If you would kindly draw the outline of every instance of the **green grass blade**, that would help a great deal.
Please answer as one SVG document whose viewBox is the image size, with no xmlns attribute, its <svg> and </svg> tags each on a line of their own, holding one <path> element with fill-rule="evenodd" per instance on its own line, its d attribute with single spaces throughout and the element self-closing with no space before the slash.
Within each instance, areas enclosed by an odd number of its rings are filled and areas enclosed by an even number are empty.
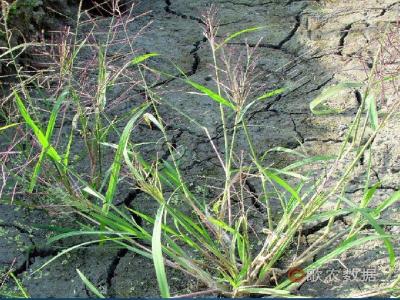
<svg viewBox="0 0 400 300">
<path fill-rule="evenodd" d="M 159 171 L 160 177 L 164 182 L 172 187 L 178 188 L 182 188 L 182 184 L 177 171 L 174 166 L 173 166 L 167 161 L 163 161 L 163 168 Z"/>
<path fill-rule="evenodd" d="M 210 216 L 208 216 L 208 221 L 209 219 L 210 223 L 218 227 L 219 228 L 223 229 L 223 230 L 232 234 L 238 234 L 235 229 L 231 227 L 227 224 L 221 220 L 214 218 Z"/>
<path fill-rule="evenodd" d="M 36 43 L 30 42 L 32 43 L 22 43 L 18 45 L 7 50 L 0 54 L 0 59 L 7 56 L 8 55 L 16 50 L 21 51 L 20 49 L 23 48 L 27 48 L 33 46 L 33 47 L 38 46 L 42 46 L 42 44 L 40 43 Z"/>
<path fill-rule="evenodd" d="M 136 253 L 140 255 L 149 259 L 152 259 L 151 253 L 149 253 L 139 249 L 139 248 L 132 246 L 126 243 L 124 243 L 118 240 L 112 240 L 112 242 L 113 242 L 121 246 L 122 246 L 130 251 L 134 253 Z"/>
<path fill-rule="evenodd" d="M 338 93 L 344 90 L 351 88 L 357 88 L 362 86 L 362 84 L 361 83 L 351 82 L 344 82 L 328 88 L 323 91 L 318 97 L 311 101 L 310 106 L 310 111 L 316 115 L 322 115 L 326 114 L 337 113 L 341 111 L 327 107 L 324 103 L 329 100 L 329 99 L 338 95 Z"/>
<path fill-rule="evenodd" d="M 319 163 L 328 161 L 332 160 L 336 158 L 335 156 L 327 156 L 323 155 L 325 156 L 315 156 L 311 157 L 301 160 L 299 160 L 289 165 L 282 169 L 283 171 L 287 171 L 295 169 L 308 165 L 315 163 Z"/>
<path fill-rule="evenodd" d="M 242 267 L 241 274 L 250 264 L 250 251 L 248 251 L 249 247 L 248 227 L 247 220 L 245 217 L 241 217 L 239 221 L 237 222 L 236 227 L 236 231 L 235 235 L 237 251 L 240 259 L 242 263 Z"/>
<path fill-rule="evenodd" d="M 323 265 L 332 259 L 343 253 L 348 250 L 354 247 L 364 245 L 368 242 L 374 240 L 381 239 L 382 237 L 383 236 L 375 235 L 371 235 L 373 236 L 360 237 L 362 238 L 346 240 L 347 241 L 345 241 L 331 252 L 318 260 L 307 268 L 307 270 L 315 269 Z M 384 237 L 388 237 L 387 235 Z"/>
<path fill-rule="evenodd" d="M 295 150 L 283 147 L 275 147 L 273 148 L 268 150 L 262 155 L 261 160 L 263 160 L 266 156 L 268 154 L 271 152 L 281 152 L 286 153 L 290 155 L 293 155 L 298 156 L 303 158 L 307 158 L 308 157 L 304 154 Z"/>
<path fill-rule="evenodd" d="M 395 191 L 390 197 L 385 200 L 374 209 L 373 215 L 377 217 L 380 216 L 381 212 L 392 205 L 396 202 L 400 200 L 400 191 Z"/>
<path fill-rule="evenodd" d="M 44 157 L 45 155 L 46 150 L 43 148 L 41 152 L 37 162 L 34 169 L 28 189 L 28 192 L 32 193 L 35 186 L 41 169 L 41 165 Z"/>
<path fill-rule="evenodd" d="M 238 121 L 238 123 L 241 123 L 248 110 L 256 103 L 257 103 L 257 100 L 255 100 L 247 104 L 244 108 L 240 110 L 240 115 Z"/>
<path fill-rule="evenodd" d="M 19 123 L 12 123 L 14 124 L 10 124 L 5 126 L 0 127 L 0 131 L 1 131 L 17 126 L 21 124 Z"/>
<path fill-rule="evenodd" d="M 219 103 L 234 110 L 236 110 L 236 106 L 229 101 L 213 91 L 202 85 L 192 81 L 188 79 L 185 80 L 185 82 L 194 87 L 194 88 L 210 97 L 214 101 Z"/>
<path fill-rule="evenodd" d="M 101 298 L 105 298 L 100 292 L 88 279 L 79 269 L 76 269 L 77 272 L 83 282 L 89 289 L 92 292 L 98 297 Z"/>
<path fill-rule="evenodd" d="M 136 121 L 140 118 L 147 108 L 148 108 L 149 104 L 145 104 L 138 108 L 133 115 L 125 127 L 121 136 L 118 146 L 111 169 L 111 173 L 109 182 L 105 197 L 105 200 L 103 204 L 103 212 L 107 214 L 111 203 L 115 194 L 118 182 L 120 170 L 124 152 L 127 146 L 131 132 Z"/>
<path fill-rule="evenodd" d="M 251 32 L 257 31 L 262 29 L 266 27 L 267 26 L 254 26 L 256 27 L 251 27 L 235 32 L 231 34 L 226 38 L 225 39 L 222 43 L 217 46 L 216 49 L 217 50 L 227 43 L 231 40 L 235 38 L 240 35 Z"/>
<path fill-rule="evenodd" d="M 90 215 L 105 227 L 107 226 L 112 230 L 115 232 L 120 232 L 118 231 L 124 232 L 127 234 L 129 234 L 134 237 L 138 237 L 139 238 L 144 239 L 148 238 L 148 236 L 144 236 L 141 231 L 136 228 L 131 224 L 124 222 L 124 220 L 120 218 L 119 219 L 115 218 L 109 218 L 111 214 L 110 212 L 106 217 L 104 214 L 91 213 Z M 105 230 L 101 230 L 99 231 L 103 231 Z"/>
<path fill-rule="evenodd" d="M 267 177 L 278 184 L 279 185 L 291 194 L 298 202 L 300 204 L 303 206 L 305 206 L 304 205 L 300 196 L 298 192 L 289 185 L 291 184 L 288 183 L 280 177 L 272 172 L 268 171 L 269 170 L 264 170 L 263 172 L 265 175 Z"/>
<path fill-rule="evenodd" d="M 96 97 L 98 113 L 104 110 L 107 100 L 106 96 L 107 86 L 108 74 L 107 70 L 106 61 L 105 51 L 102 46 L 100 46 L 98 56 L 98 80 L 97 84 L 98 88 Z"/>
<path fill-rule="evenodd" d="M 129 207 L 128 210 L 132 212 L 150 224 L 154 225 L 156 220 L 147 215 L 131 209 Z M 167 225 L 165 224 L 162 225 L 162 230 L 167 234 L 171 236 L 180 236 L 180 234 Z M 191 240 L 186 236 L 182 236 L 183 239 L 186 240 Z M 193 244 L 195 243 L 193 242 L 192 242 Z"/>
<path fill-rule="evenodd" d="M 48 260 L 42 265 L 37 269 L 30 274 L 32 275 L 38 272 L 62 256 L 72 251 L 80 248 L 81 247 L 85 247 L 85 246 L 98 243 L 102 241 L 108 240 L 112 240 L 113 239 L 108 239 L 107 238 L 100 240 L 96 240 L 84 242 L 70 247 L 65 249 L 61 251 L 56 255 L 52 257 L 52 258 Z"/>
<path fill-rule="evenodd" d="M 396 256 L 393 245 L 389 238 L 388 238 L 386 233 L 384 230 L 377 222 L 366 210 L 362 209 L 361 209 L 359 210 L 358 210 L 367 220 L 372 226 L 381 238 L 383 241 L 388 253 L 389 259 L 389 263 L 392 271 L 394 270 L 396 261 Z"/>
<path fill-rule="evenodd" d="M 265 99 L 279 95 L 285 92 L 286 90 L 286 88 L 281 88 L 277 89 L 267 92 L 264 94 L 258 97 L 257 100 L 265 100 Z"/>
<path fill-rule="evenodd" d="M 158 210 L 154 226 L 152 241 L 152 255 L 155 269 L 161 295 L 164 298 L 170 298 L 169 288 L 164 262 L 162 251 L 161 239 L 162 227 L 162 219 L 164 212 L 165 205 L 163 203 Z"/>
<path fill-rule="evenodd" d="M 363 205 L 367 205 L 379 185 L 379 183 L 367 191 L 365 198 L 368 200 L 362 200 L 366 203 L 361 203 L 361 208 L 356 207 L 356 205 L 351 201 L 343 197 L 340 198 L 350 205 L 357 212 L 364 216 L 364 217 L 371 225 L 383 241 L 388 253 L 390 266 L 392 269 L 395 267 L 395 263 L 396 259 L 393 245 L 390 240 L 387 234 L 381 226 L 377 222 L 374 217 L 370 214 L 370 210 L 362 207 Z"/>
<path fill-rule="evenodd" d="M 212 239 L 209 235 L 207 231 L 199 224 L 195 222 L 189 217 L 183 213 L 178 210 L 171 207 L 167 205 L 167 209 L 169 214 L 174 218 L 175 225 L 177 229 L 179 225 L 187 232 L 183 232 L 178 236 L 190 246 L 198 249 L 200 244 L 203 249 L 207 249 L 218 257 L 218 253 L 216 253 L 216 248 Z M 192 240 L 192 237 L 196 238 L 198 242 L 197 243 Z M 179 232 L 183 231 L 180 228 Z M 165 230 L 164 225 L 163 224 L 163 229 Z"/>
<path fill-rule="evenodd" d="M 71 128 L 71 129 L 67 145 L 63 158 L 64 171 L 65 173 L 67 169 L 69 164 L 69 159 L 71 151 L 71 148 L 74 137 L 74 128 Z"/>
<path fill-rule="evenodd" d="M 70 231 L 56 235 L 51 237 L 47 240 L 47 244 L 51 244 L 56 242 L 60 240 L 62 240 L 73 237 L 82 236 L 88 236 L 105 234 L 119 236 L 131 236 L 133 235 L 129 232 L 123 231 L 108 231 L 88 230 L 90 231 L 78 230 L 79 231 L 73 230 L 75 231 Z"/>
<path fill-rule="evenodd" d="M 377 110 L 375 98 L 373 94 L 369 94 L 366 98 L 365 100 L 366 104 L 366 107 L 368 111 L 369 120 L 371 124 L 372 129 L 375 130 L 379 127 L 378 113 Z"/>
<path fill-rule="evenodd" d="M 67 90 L 64 90 L 57 99 L 53 107 L 47 127 L 45 136 L 48 141 L 50 141 L 53 133 L 57 117 L 60 110 L 62 104 L 69 93 Z M 47 149 L 43 147 L 39 157 L 39 158 L 36 164 L 33 172 L 28 190 L 30 192 L 32 192 L 36 184 L 38 176 L 39 176 L 42 164 L 43 159 L 45 156 Z"/>
<path fill-rule="evenodd" d="M 16 91 L 14 91 L 14 95 L 16 102 L 18 108 L 21 114 L 25 121 L 28 125 L 33 131 L 40 144 L 43 149 L 47 149 L 46 153 L 57 163 L 61 163 L 61 158 L 59 154 L 57 152 L 50 144 L 44 133 L 42 131 L 35 123 L 30 116 L 22 100 Z"/>
<path fill-rule="evenodd" d="M 131 63 L 132 65 L 136 65 L 152 57 L 159 56 L 159 54 L 155 52 L 151 52 L 153 53 L 149 53 L 147 54 L 141 55 L 132 59 Z"/>
<path fill-rule="evenodd" d="M 303 175 L 298 173 L 289 171 L 284 171 L 286 170 L 282 169 L 268 168 L 271 170 L 277 173 L 278 174 L 287 176 L 303 180 L 305 181 L 309 179 L 309 177 Z"/>
<path fill-rule="evenodd" d="M 28 293 L 24 287 L 23 286 L 21 282 L 15 275 L 13 272 L 10 272 L 9 274 L 15 282 L 18 288 L 22 294 L 24 298 L 30 298 L 29 294 Z"/>
<path fill-rule="evenodd" d="M 69 94 L 69 92 L 70 91 L 66 90 L 62 92 L 58 98 L 57 98 L 52 110 L 48 124 L 46 131 L 46 137 L 49 139 L 52 135 L 54 129 L 55 123 L 57 119 L 57 116 L 60 110 L 61 106 L 65 99 Z"/>
<path fill-rule="evenodd" d="M 375 184 L 370 188 L 368 189 L 367 190 L 361 202 L 361 208 L 364 208 L 368 206 L 373 197 L 377 190 L 381 185 L 381 183 L 379 182 Z"/>
<path fill-rule="evenodd" d="M 98 199 L 99 199 L 104 203 L 105 201 L 105 197 L 100 193 L 95 190 L 89 186 L 86 186 L 86 187 L 82 189 L 85 192 L 97 198 Z"/>
</svg>

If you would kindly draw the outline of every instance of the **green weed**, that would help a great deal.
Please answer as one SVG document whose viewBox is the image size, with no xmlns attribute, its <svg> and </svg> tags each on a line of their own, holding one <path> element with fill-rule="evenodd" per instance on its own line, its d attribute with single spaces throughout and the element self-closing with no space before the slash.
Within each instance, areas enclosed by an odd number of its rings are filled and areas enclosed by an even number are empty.
<svg viewBox="0 0 400 300">
<path fill-rule="evenodd" d="M 371 204 L 380 183 L 370 186 L 371 164 L 367 169 L 367 176 L 363 197 L 359 203 L 346 197 L 344 192 L 361 158 L 367 155 L 372 156 L 370 147 L 374 139 L 399 108 L 400 102 L 393 105 L 385 116 L 379 116 L 375 101 L 380 82 L 374 76 L 374 67 L 367 83 L 342 83 L 328 89 L 310 103 L 310 110 L 317 115 L 339 112 L 325 105 L 327 101 L 344 89 L 364 88 L 362 102 L 339 152 L 336 156 L 309 156 L 296 150 L 276 147 L 260 154 L 255 147 L 247 116 L 253 105 L 285 93 L 289 87 L 254 93 L 253 77 L 256 64 L 255 49 L 247 48 L 245 58 L 236 60 L 228 55 L 229 41 L 240 35 L 263 28 L 255 27 L 235 32 L 218 44 L 216 17 L 212 10 L 204 18 L 206 36 L 210 45 L 215 83 L 215 90 L 190 79 L 177 67 L 178 77 L 145 65 L 157 53 L 130 56 L 117 71 L 111 74 L 107 58 L 107 44 L 96 45 L 97 55 L 97 78 L 95 95 L 85 102 L 74 78 L 74 66 L 81 50 L 89 46 L 86 39 L 75 41 L 70 52 L 66 52 L 60 71 L 60 83 L 45 131 L 41 128 L 38 109 L 33 105 L 24 80 L 14 91 L 14 101 L 26 128 L 38 143 L 40 150 L 34 168 L 26 167 L 27 191 L 31 192 L 39 186 L 53 196 L 52 183 L 59 188 L 58 200 L 68 204 L 76 213 L 87 221 L 78 232 L 71 230 L 57 235 L 49 240 L 50 244 L 69 237 L 86 235 L 90 240 L 64 250 L 43 265 L 38 271 L 68 252 L 90 245 L 112 243 L 153 260 L 161 297 L 171 297 L 166 266 L 177 269 L 203 283 L 207 288 L 206 292 L 231 297 L 262 295 L 290 297 L 294 295 L 294 291 L 306 278 L 296 283 L 287 278 L 288 270 L 301 267 L 306 273 L 315 270 L 349 250 L 372 241 L 380 240 L 385 247 L 391 272 L 395 271 L 396 257 L 393 244 L 397 237 L 386 232 L 381 216 L 383 212 L 400 200 L 400 193 L 396 192 L 373 208 Z M 218 151 L 207 127 L 165 101 L 144 80 L 140 82 L 146 96 L 146 102 L 137 106 L 118 120 L 110 120 L 107 114 L 107 90 L 113 88 L 127 68 L 134 68 L 144 77 L 143 72 L 151 72 L 181 81 L 196 92 L 204 95 L 204 101 L 214 101 L 219 107 L 219 115 L 223 130 L 223 149 Z M 199 127 L 209 139 L 210 146 L 221 165 L 224 180 L 217 198 L 205 198 L 194 191 L 204 188 L 196 181 L 193 189 L 181 168 L 162 115 L 159 109 L 161 104 L 178 112 L 191 123 Z M 128 207 L 123 209 L 114 204 L 118 186 L 129 181 L 159 205 L 155 216 Z M 132 138 L 136 127 L 141 121 L 158 129 L 168 152 L 168 159 L 150 158 Z M 259 199 L 266 208 L 260 243 L 255 238 L 249 220 L 244 183 L 250 177 L 257 181 L 261 189 Z M 73 108 L 74 115 L 64 146 L 55 144 L 53 135 L 56 121 L 60 121 L 60 108 L 68 102 Z M 319 236 L 299 254 L 287 255 L 300 246 L 301 231 L 314 222 L 323 222 L 327 224 L 315 235 Z M 90 162 L 85 174 L 81 174 L 74 167 L 80 163 L 70 157 L 77 139 L 85 146 L 85 152 L 78 153 Z M 267 156 L 273 153 L 295 156 L 295 162 L 280 168 L 268 163 Z M 307 166 L 317 163 L 326 164 L 326 172 L 315 179 L 308 174 Z M 352 216 L 353 223 L 340 229 L 333 227 L 337 216 Z M 248 150 L 243 160 L 238 152 L 237 141 L 241 134 L 245 138 Z M 104 297 L 82 272 L 76 271 L 88 288 L 99 297 Z M 380 291 L 384 293 L 397 291 L 399 278 Z M 103 158 L 105 151 L 113 151 L 113 160 L 109 166 Z M 10 119 L 10 123 L 0 128 L 1 132 L 17 126 L 17 121 Z M 118 137 L 117 143 L 108 142 L 111 132 Z M 334 209 L 326 210 L 327 202 L 334 203 Z M 272 199 L 277 199 L 279 208 L 273 208 Z M 365 228 L 372 228 L 368 235 L 362 234 Z M 366 129 L 372 129 L 372 135 L 366 136 Z M 125 125 L 121 132 L 116 123 Z M 143 220 L 141 225 L 133 215 Z M 39 185 L 39 179 L 47 183 Z"/>
</svg>

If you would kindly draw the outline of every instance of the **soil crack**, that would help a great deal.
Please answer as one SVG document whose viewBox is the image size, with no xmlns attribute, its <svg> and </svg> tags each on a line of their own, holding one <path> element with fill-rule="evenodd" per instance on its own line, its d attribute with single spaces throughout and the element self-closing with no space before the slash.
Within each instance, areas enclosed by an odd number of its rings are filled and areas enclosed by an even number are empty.
<svg viewBox="0 0 400 300">
<path fill-rule="evenodd" d="M 329 223 L 330 219 L 323 221 L 316 224 L 315 225 L 301 230 L 301 235 L 307 236 L 310 235 L 314 234 L 322 229 L 324 229 Z M 335 217 L 334 218 L 334 222 L 340 221 L 346 224 L 346 222 L 345 217 L 351 214 L 352 213 L 346 213 L 344 214 L 339 215 Z"/>
<path fill-rule="evenodd" d="M 27 257 L 20 267 L 16 269 L 13 273 L 16 277 L 17 276 L 27 271 L 37 257 L 41 257 L 43 258 L 56 255 L 59 253 L 59 249 L 56 249 L 52 247 L 44 247 L 46 246 L 41 247 L 34 245 L 34 246 L 28 249 L 26 255 Z"/>
<path fill-rule="evenodd" d="M 340 31 L 341 35 L 339 41 L 337 55 L 343 56 L 343 49 L 347 38 L 353 25 L 353 23 L 347 25 Z"/>
<path fill-rule="evenodd" d="M 305 140 L 301 132 L 298 130 L 297 125 L 292 115 L 293 114 L 289 114 L 291 120 L 293 125 L 293 129 L 294 131 L 297 135 L 302 145 L 305 141 Z"/>
<path fill-rule="evenodd" d="M 121 259 L 128 253 L 128 249 L 124 248 L 122 249 L 120 249 L 114 258 L 109 267 L 107 273 L 106 283 L 107 287 L 107 293 L 109 297 L 113 297 L 114 296 L 112 292 L 111 291 L 112 285 L 112 281 L 116 274 L 116 270 L 119 264 Z"/>
<path fill-rule="evenodd" d="M 205 25 L 202 19 L 194 16 L 188 15 L 181 13 L 180 13 L 176 11 L 171 8 L 172 4 L 171 0 L 165 0 L 166 5 L 165 7 L 165 11 L 170 14 L 172 14 L 179 17 L 184 19 L 188 19 L 196 21 L 201 24 L 204 25 Z"/>
</svg>

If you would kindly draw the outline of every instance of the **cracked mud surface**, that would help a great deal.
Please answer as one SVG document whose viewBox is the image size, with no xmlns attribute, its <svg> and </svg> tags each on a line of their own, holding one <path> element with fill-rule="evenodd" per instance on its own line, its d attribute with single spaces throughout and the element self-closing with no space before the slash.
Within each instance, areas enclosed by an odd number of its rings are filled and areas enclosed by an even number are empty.
<svg viewBox="0 0 400 300">
<path fill-rule="evenodd" d="M 330 2 L 318 1 L 249 0 L 213 1 L 158 0 L 139 3 L 133 8 L 137 13 L 150 12 L 129 25 L 128 31 L 135 33 L 144 25 L 149 24 L 134 46 L 144 52 L 158 52 L 175 62 L 192 80 L 210 88 L 214 87 L 209 66 L 212 62 L 208 46 L 203 36 L 201 15 L 211 2 L 218 5 L 221 25 L 218 35 L 222 37 L 229 33 L 253 26 L 266 26 L 261 30 L 240 36 L 228 43 L 239 52 L 244 51 L 247 42 L 253 48 L 259 41 L 257 53 L 260 58 L 257 68 L 262 75 L 257 82 L 269 90 L 285 86 L 291 87 L 287 92 L 267 101 L 258 103 L 249 114 L 248 122 L 251 133 L 258 137 L 253 141 L 259 154 L 275 146 L 302 149 L 313 155 L 337 153 L 346 131 L 359 105 L 360 91 L 348 91 L 330 104 L 344 111 L 339 115 L 317 117 L 310 113 L 309 104 L 325 87 L 343 81 L 360 81 L 366 79 L 380 35 L 387 24 L 395 25 L 400 13 L 400 1 L 388 0 L 369 0 L 360 5 L 359 1 Z M 45 246 L 46 230 L 31 226 L 35 224 L 51 224 L 54 220 L 49 214 L 39 210 L 33 212 L 11 205 L 2 205 L 0 211 L 0 269 L 8 269 L 13 265 L 19 278 L 32 297 L 85 297 L 91 295 L 80 280 L 75 270 L 80 269 L 105 295 L 122 297 L 133 296 L 158 296 L 158 290 L 151 262 L 123 250 L 88 247 L 60 258 L 40 272 L 30 275 L 33 270 L 58 253 L 63 244 L 51 249 Z M 168 106 L 162 104 L 159 109 L 169 131 L 172 144 L 179 150 L 181 167 L 189 181 L 200 180 L 213 183 L 222 173 L 207 137 L 201 130 Z M 223 139 L 217 104 L 196 94 L 187 94 L 192 89 L 178 80 L 147 75 L 148 84 L 161 94 L 164 100 L 208 128 L 217 148 L 222 149 Z M 394 118 L 372 144 L 375 155 L 373 166 L 375 181 L 382 181 L 378 199 L 385 198 L 400 187 L 400 123 Z M 340 258 L 343 264 L 354 267 L 385 266 L 386 262 L 381 243 L 373 243 Z M 299 290 L 299 294 L 321 296 L 347 296 L 362 289 L 364 282 L 336 284 L 337 282 L 324 284 L 307 282 Z M 145 211 L 154 212 L 157 208 L 143 194 L 128 188 L 120 190 L 115 203 L 129 206 L 133 203 Z M 113 91 L 109 98 L 131 98 L 115 108 L 115 114 L 135 106 L 143 97 L 143 91 L 131 89 L 128 96 L 123 88 Z M 196 290 L 196 284 L 171 271 L 173 291 L 182 293 Z M 360 178 L 355 178 L 347 193 L 357 200 L 362 196 L 362 180 L 365 169 L 359 165 Z M 263 222 L 263 208 L 255 198 L 253 226 Z M 144 142 L 161 136 L 159 132 L 144 127 L 139 129 Z M 156 59 L 152 62 L 161 70 L 178 74 L 170 65 Z M 385 95 L 386 106 L 397 98 L 396 86 Z M 303 232 L 309 242 L 320 228 L 316 225 Z M 247 182 L 250 197 L 259 194 L 259 187 Z M 162 144 L 155 151 L 162 158 L 169 159 Z M 399 205 L 387 215 L 393 219 L 399 218 Z M 239 149 L 247 150 L 245 141 L 239 138 L 237 142 Z M 383 270 L 378 281 L 367 283 L 378 286 L 384 282 Z M 271 162 L 278 162 L 286 158 L 272 157 Z M 106 18 L 99 21 L 99 28 L 108 22 Z M 391 230 L 398 233 L 399 227 L 393 226 Z M 345 216 L 335 223 L 347 221 Z M 337 266 L 333 262 L 330 268 L 341 268 Z M 397 257 L 400 250 L 397 243 Z"/>
</svg>

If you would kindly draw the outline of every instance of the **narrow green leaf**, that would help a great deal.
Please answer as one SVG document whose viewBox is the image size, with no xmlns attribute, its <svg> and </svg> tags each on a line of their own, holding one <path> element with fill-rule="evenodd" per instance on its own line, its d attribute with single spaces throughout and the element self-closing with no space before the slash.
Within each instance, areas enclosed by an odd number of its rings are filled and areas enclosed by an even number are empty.
<svg viewBox="0 0 400 300">
<path fill-rule="evenodd" d="M 230 233 L 234 234 L 238 234 L 235 229 L 231 227 L 227 224 L 221 220 L 219 220 L 210 216 L 207 217 L 210 222 L 216 226 Z"/>
<path fill-rule="evenodd" d="M 327 156 L 323 155 L 325 156 L 315 156 L 311 157 L 301 160 L 299 160 L 289 165 L 282 169 L 282 170 L 287 171 L 291 170 L 296 169 L 305 165 L 308 165 L 314 163 L 320 163 L 325 161 L 329 161 L 337 158 L 334 156 Z"/>
<path fill-rule="evenodd" d="M 316 115 L 321 115 L 341 112 L 341 111 L 327 107 L 324 103 L 333 97 L 338 96 L 339 92 L 351 88 L 357 88 L 362 86 L 362 84 L 361 83 L 353 82 L 344 82 L 328 88 L 323 91 L 318 97 L 311 101 L 310 106 L 310 111 Z"/>
<path fill-rule="evenodd" d="M 161 238 L 162 228 L 162 220 L 164 213 L 165 204 L 162 204 L 158 210 L 155 222 L 153 231 L 152 244 L 152 255 L 158 283 L 161 295 L 164 298 L 170 298 L 169 287 L 167 277 L 165 269 L 164 260 L 162 252 Z"/>
<path fill-rule="evenodd" d="M 257 100 L 265 100 L 265 99 L 279 95 L 285 92 L 286 90 L 286 88 L 281 88 L 277 89 L 267 92 L 264 94 L 258 97 Z"/>
<path fill-rule="evenodd" d="M 381 185 L 381 183 L 379 182 L 377 183 L 375 183 L 372 187 L 368 189 L 363 198 L 361 202 L 361 203 L 360 207 L 363 208 L 367 207 L 370 202 L 371 201 L 373 196 L 376 192 L 377 190 Z"/>
<path fill-rule="evenodd" d="M 92 292 L 98 297 L 101 298 L 105 298 L 101 293 L 88 279 L 79 269 L 76 269 L 77 272 L 83 282 L 89 289 Z"/>
<path fill-rule="evenodd" d="M 263 154 L 262 159 L 270 152 L 282 152 L 294 155 L 305 158 L 307 157 L 306 155 L 302 153 L 295 150 L 278 146 L 280 147 L 275 147 L 268 150 Z"/>
<path fill-rule="evenodd" d="M 31 129 L 32 129 L 42 148 L 47 150 L 46 152 L 55 162 L 59 163 L 61 162 L 61 158 L 59 154 L 57 152 L 50 144 L 48 140 L 45 135 L 42 131 L 35 123 L 30 116 L 22 100 L 16 91 L 14 91 L 14 95 L 16 102 L 16 103 L 21 114 L 25 121 Z"/>
<path fill-rule="evenodd" d="M 188 79 L 186 79 L 185 82 L 189 84 L 194 87 L 194 88 L 207 95 L 213 100 L 221 104 L 234 110 L 236 110 L 236 106 L 229 101 L 213 91 L 202 85 L 192 81 Z"/>
<path fill-rule="evenodd" d="M 267 26 L 254 26 L 256 27 L 252 27 L 248 28 L 235 32 L 231 34 L 220 44 L 216 47 L 216 50 L 223 46 L 223 45 L 227 43 L 231 40 L 235 38 L 240 35 L 244 34 L 245 33 L 257 31 L 262 29 L 266 27 Z"/>
<path fill-rule="evenodd" d="M 241 217 L 239 221 L 237 223 L 236 221 L 234 240 L 236 239 L 237 252 L 242 263 L 243 263 L 241 272 L 249 266 L 250 262 L 249 251 L 248 252 L 249 246 L 248 230 L 247 227 L 248 227 L 247 220 L 245 217 Z M 242 232 L 243 234 L 239 233 Z"/>
<path fill-rule="evenodd" d="M 26 290 L 23 286 L 21 282 L 13 272 L 7 273 L 11 276 L 9 277 L 12 277 L 16 284 L 18 288 L 22 294 L 24 298 L 30 298 L 30 297 Z"/>
<path fill-rule="evenodd" d="M 113 242 L 122 246 L 126 248 L 130 251 L 134 253 L 136 253 L 145 257 L 148 259 L 152 259 L 152 258 L 151 254 L 144 251 L 138 248 L 122 242 L 117 240 L 113 240 Z"/>
<path fill-rule="evenodd" d="M 310 178 L 308 177 L 303 175 L 295 172 L 289 171 L 287 171 L 283 169 L 269 168 L 271 170 L 277 173 L 277 174 L 284 175 L 291 177 L 296 178 L 303 180 L 307 180 Z"/>
<path fill-rule="evenodd" d="M 10 124 L 5 126 L 0 127 L 0 131 L 2 131 L 16 126 L 20 124 L 21 123 L 12 123 L 14 124 Z"/>
<path fill-rule="evenodd" d="M 389 264 L 392 270 L 394 270 L 395 265 L 396 261 L 396 256 L 392 242 L 390 240 L 387 236 L 386 232 L 384 230 L 376 221 L 367 211 L 363 209 L 359 209 L 358 211 L 365 217 L 375 230 L 381 238 L 383 241 L 388 253 L 389 259 Z"/>
<path fill-rule="evenodd" d="M 248 110 L 258 101 L 256 100 L 253 101 L 247 104 L 244 108 L 240 110 L 240 116 L 238 120 L 238 123 L 241 123 Z"/>
<path fill-rule="evenodd" d="M 145 104 L 138 108 L 125 127 L 121 136 L 118 146 L 111 169 L 111 173 L 109 182 L 105 197 L 105 200 L 103 204 L 103 212 L 107 214 L 109 210 L 109 207 L 112 201 L 115 194 L 120 172 L 123 155 L 128 143 L 131 132 L 135 123 L 144 112 L 148 108 L 149 104 Z"/>
<path fill-rule="evenodd" d="M 371 124 L 371 128 L 374 130 L 376 130 L 379 126 L 378 114 L 376 104 L 375 98 L 373 94 L 369 94 L 366 98 L 365 100 L 366 104 L 366 107 L 368 111 L 369 120 Z"/>
<path fill-rule="evenodd" d="M 394 248 L 388 236 L 384 230 L 377 222 L 373 216 L 369 213 L 369 209 L 362 208 L 363 205 L 367 205 L 370 199 L 373 195 L 376 189 L 379 185 L 378 182 L 373 188 L 369 189 L 365 196 L 368 200 L 363 200 L 361 204 L 361 208 L 357 207 L 351 200 L 341 197 L 341 199 L 347 203 L 357 212 L 363 215 L 365 219 L 369 222 L 381 238 L 383 241 L 388 253 L 389 257 L 390 267 L 393 269 L 395 265 L 395 255 Z"/>
<path fill-rule="evenodd" d="M 55 125 L 56 120 L 62 104 L 67 96 L 69 95 L 69 91 L 68 90 L 64 90 L 56 100 L 56 101 L 53 107 L 50 117 L 46 131 L 46 137 L 49 139 L 52 135 Z"/>
<path fill-rule="evenodd" d="M 72 127 L 71 129 L 67 145 L 63 159 L 64 171 L 65 172 L 66 172 L 69 164 L 69 159 L 71 151 L 71 148 L 74 136 L 74 130 Z"/>
<path fill-rule="evenodd" d="M 103 202 L 105 202 L 105 197 L 100 193 L 96 191 L 92 188 L 89 186 L 87 186 L 82 190 L 93 196 L 99 199 Z"/>
<path fill-rule="evenodd" d="M 390 197 L 385 200 L 380 204 L 376 207 L 373 213 L 374 217 L 379 217 L 382 211 L 383 211 L 392 205 L 396 202 L 400 200 L 400 191 L 395 191 Z"/>
<path fill-rule="evenodd" d="M 85 242 L 72 246 L 61 251 L 56 255 L 52 257 L 52 258 L 48 260 L 42 265 L 37 269 L 30 274 L 32 275 L 38 272 L 62 256 L 72 251 L 80 248 L 81 247 L 85 247 L 85 246 L 98 243 L 102 241 L 108 240 L 112 240 L 113 239 L 109 239 L 105 238 L 107 239 L 98 240 L 94 240 Z"/>
<path fill-rule="evenodd" d="M 272 172 L 268 171 L 269 170 L 264 170 L 263 173 L 269 178 L 273 181 L 275 182 L 291 194 L 298 202 L 300 204 L 303 206 L 305 206 L 304 205 L 300 196 L 296 190 L 291 187 L 289 183 L 288 183 L 280 177 Z"/>
<path fill-rule="evenodd" d="M 159 54 L 154 52 L 146 54 L 144 54 L 139 56 L 132 59 L 131 63 L 132 65 L 136 65 L 152 57 L 159 56 Z"/>
<path fill-rule="evenodd" d="M 167 161 L 163 161 L 163 168 L 159 171 L 160 179 L 163 181 L 167 184 L 171 186 L 171 187 L 182 188 L 183 184 L 184 184 L 180 179 L 178 172 L 173 165 L 172 165 Z"/>
<path fill-rule="evenodd" d="M 17 50 L 20 51 L 22 51 L 18 49 L 25 48 L 27 48 L 33 46 L 42 46 L 42 44 L 40 43 L 35 43 L 31 42 L 33 43 L 23 43 L 19 44 L 16 46 L 11 48 L 4 52 L 0 54 L 0 60 L 3 57 L 5 57 L 11 53 Z"/>
<path fill-rule="evenodd" d="M 98 88 L 96 98 L 98 113 L 104 110 L 107 101 L 106 96 L 108 75 L 106 63 L 106 60 L 105 51 L 101 45 L 99 49 L 98 60 L 98 77 L 97 86 Z"/>
<path fill-rule="evenodd" d="M 55 125 L 58 114 L 62 104 L 69 93 L 68 90 L 64 90 L 56 100 L 56 101 L 53 107 L 49 120 L 46 131 L 46 138 L 49 142 L 51 139 L 52 135 Z M 28 190 L 30 192 L 32 192 L 36 183 L 36 182 L 41 170 L 42 162 L 47 150 L 46 148 L 42 148 L 42 150 L 40 154 L 32 175 L 30 183 Z"/>
</svg>

